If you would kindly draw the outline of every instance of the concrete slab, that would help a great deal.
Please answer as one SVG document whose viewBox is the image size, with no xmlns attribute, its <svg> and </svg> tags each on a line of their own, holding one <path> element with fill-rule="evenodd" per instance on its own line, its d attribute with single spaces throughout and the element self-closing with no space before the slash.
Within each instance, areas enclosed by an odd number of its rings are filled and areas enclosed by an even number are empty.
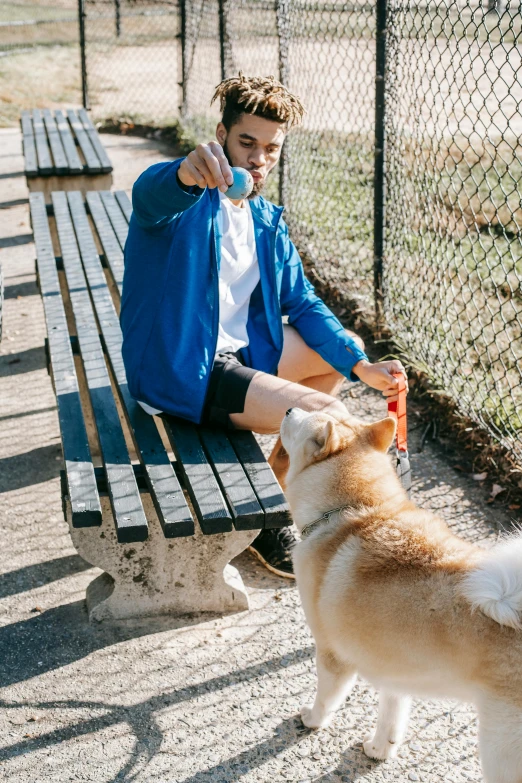
<svg viewBox="0 0 522 783">
<path fill-rule="evenodd" d="M 312 641 L 304 620 L 295 586 L 268 573 L 246 553 L 234 560 L 249 593 L 251 611 L 222 618 L 191 615 L 180 619 L 89 625 L 84 599 L 86 587 L 100 571 L 89 567 L 75 552 L 62 517 L 58 476 L 61 458 L 54 394 L 45 368 L 43 312 L 36 286 L 24 179 L 15 173 L 23 169 L 17 130 L 0 131 L 0 257 L 7 284 L 5 337 L 0 346 L 0 625 L 0 777 L 18 783 L 114 782 L 157 783 L 254 783 L 278 781 L 360 782 L 411 781 L 458 783 L 482 780 L 476 753 L 477 732 L 474 711 L 467 706 L 444 701 L 415 703 L 408 739 L 395 763 L 377 764 L 364 757 L 360 741 L 376 720 L 376 695 L 371 687 L 361 681 L 330 727 L 313 735 L 303 728 L 297 716 L 300 705 L 311 698 L 315 682 Z M 413 415 L 411 439 L 415 499 L 440 512 L 461 535 L 488 543 L 508 518 L 487 503 L 484 491 L 468 477 L 456 473 L 430 443 L 416 454 L 425 423 Z M 115 187 L 128 189 L 141 169 L 167 155 L 154 141 L 103 136 L 115 165 Z M 359 385 L 346 388 L 345 397 L 351 411 L 370 420 L 386 414 L 380 396 Z"/>
</svg>

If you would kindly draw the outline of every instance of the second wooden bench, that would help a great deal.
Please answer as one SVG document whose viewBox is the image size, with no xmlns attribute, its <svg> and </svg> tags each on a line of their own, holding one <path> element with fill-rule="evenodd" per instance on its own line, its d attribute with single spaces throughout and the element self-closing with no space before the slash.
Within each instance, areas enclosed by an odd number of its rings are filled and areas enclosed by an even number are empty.
<svg viewBox="0 0 522 783">
<path fill-rule="evenodd" d="M 112 164 L 86 109 L 61 111 L 33 109 L 32 111 L 22 111 L 21 122 L 26 181 L 30 191 L 43 192 L 49 204 L 52 192 L 62 190 L 78 190 L 83 193 L 92 190 L 110 189 L 112 182 Z"/>
</svg>

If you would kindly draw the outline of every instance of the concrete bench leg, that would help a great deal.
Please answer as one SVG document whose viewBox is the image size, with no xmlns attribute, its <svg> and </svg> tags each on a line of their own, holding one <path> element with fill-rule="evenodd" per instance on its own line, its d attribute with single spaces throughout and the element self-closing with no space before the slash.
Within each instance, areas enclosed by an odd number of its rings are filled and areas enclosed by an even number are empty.
<svg viewBox="0 0 522 783">
<path fill-rule="evenodd" d="M 73 528 L 70 522 L 70 509 L 66 508 L 72 540 L 78 552 L 86 561 L 106 571 L 88 585 L 86 598 L 89 618 L 92 622 L 162 615 L 179 615 L 198 612 L 226 613 L 248 610 L 248 598 L 240 574 L 229 562 L 249 545 L 259 531 L 234 531 L 230 533 L 204 536 L 196 525 L 196 535 L 189 537 L 169 539 L 164 537 L 149 494 L 141 496 L 149 525 L 149 538 L 143 542 L 128 544 L 118 544 L 108 498 L 102 498 L 103 522 L 100 527 Z"/>
</svg>

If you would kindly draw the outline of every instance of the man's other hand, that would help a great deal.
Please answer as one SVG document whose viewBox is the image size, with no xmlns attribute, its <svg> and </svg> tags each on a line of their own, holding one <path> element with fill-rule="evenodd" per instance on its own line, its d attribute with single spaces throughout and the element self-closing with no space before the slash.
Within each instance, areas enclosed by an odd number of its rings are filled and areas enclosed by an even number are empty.
<svg viewBox="0 0 522 783">
<path fill-rule="evenodd" d="M 369 386 L 382 392 L 383 396 L 392 401 L 396 399 L 399 385 L 399 380 L 395 375 L 403 375 L 406 386 L 406 391 L 408 391 L 408 384 L 406 371 L 401 362 L 397 360 L 384 361 L 373 364 L 365 360 L 361 360 L 354 366 L 353 371 L 361 380 Z"/>
<path fill-rule="evenodd" d="M 233 183 L 233 177 L 230 166 L 224 153 L 222 146 L 217 142 L 212 141 L 207 144 L 199 144 L 182 162 L 178 170 L 178 176 L 181 182 L 188 187 L 196 185 L 202 188 L 208 187 L 212 189 L 217 187 L 221 192 L 225 192 Z"/>
</svg>

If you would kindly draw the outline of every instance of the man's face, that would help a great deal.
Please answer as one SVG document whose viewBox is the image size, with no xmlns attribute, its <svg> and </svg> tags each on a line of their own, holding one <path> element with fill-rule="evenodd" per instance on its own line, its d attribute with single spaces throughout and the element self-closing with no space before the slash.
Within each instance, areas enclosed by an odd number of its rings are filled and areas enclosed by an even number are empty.
<svg viewBox="0 0 522 783">
<path fill-rule="evenodd" d="M 278 162 L 286 134 L 283 125 L 277 122 L 253 115 L 243 114 L 228 132 L 222 123 L 218 124 L 216 132 L 217 139 L 223 147 L 230 165 L 247 169 L 255 180 L 251 198 L 259 194 L 262 190 L 270 172 Z"/>
</svg>

